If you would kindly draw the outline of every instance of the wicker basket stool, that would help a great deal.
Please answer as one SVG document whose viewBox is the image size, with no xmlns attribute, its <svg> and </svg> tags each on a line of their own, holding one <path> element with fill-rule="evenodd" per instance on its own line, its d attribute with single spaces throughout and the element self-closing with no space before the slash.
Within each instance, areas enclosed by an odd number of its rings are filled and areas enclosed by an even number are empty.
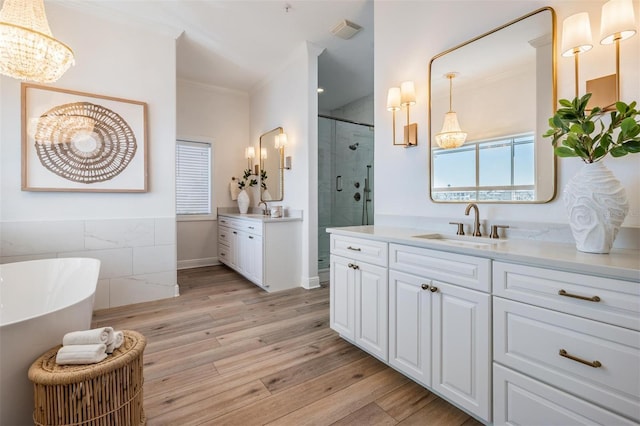
<svg viewBox="0 0 640 426">
<path fill-rule="evenodd" d="M 56 365 L 55 358 L 60 345 L 48 351 L 32 364 L 27 375 L 34 385 L 34 411 L 33 418 L 35 425 L 95 426 L 126 425 L 134 426 L 145 425 L 146 421 L 143 406 L 143 352 L 146 345 L 146 337 L 134 331 L 124 330 L 124 343 L 103 361 L 95 364 L 77 365 Z"/>
</svg>

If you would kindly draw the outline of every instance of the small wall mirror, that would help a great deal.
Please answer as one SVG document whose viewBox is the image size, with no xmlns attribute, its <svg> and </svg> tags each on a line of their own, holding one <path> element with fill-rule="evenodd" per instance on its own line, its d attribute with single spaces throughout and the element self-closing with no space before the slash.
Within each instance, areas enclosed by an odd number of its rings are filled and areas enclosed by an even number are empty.
<svg viewBox="0 0 640 426">
<path fill-rule="evenodd" d="M 430 104 L 429 113 L 431 178 L 430 195 L 434 202 L 544 203 L 552 200 L 556 192 L 556 162 L 551 141 L 542 137 L 555 110 L 556 96 L 555 11 L 547 6 L 433 57 L 429 65 L 429 84 Z M 462 131 L 467 133 L 466 141 L 460 147 L 444 149 L 437 144 L 436 135 L 442 132 L 445 114 L 455 110 Z"/>
<path fill-rule="evenodd" d="M 283 170 L 283 154 L 282 149 L 275 148 L 276 136 L 280 135 L 283 131 L 282 126 L 260 135 L 259 169 L 260 195 L 261 201 L 279 201 L 283 200 L 284 175 Z"/>
</svg>

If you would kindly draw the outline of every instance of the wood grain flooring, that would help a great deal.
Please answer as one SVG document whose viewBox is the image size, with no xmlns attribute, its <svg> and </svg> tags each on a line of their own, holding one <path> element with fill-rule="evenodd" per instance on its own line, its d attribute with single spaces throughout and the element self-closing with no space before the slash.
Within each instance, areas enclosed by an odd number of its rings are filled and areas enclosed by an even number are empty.
<svg viewBox="0 0 640 426">
<path fill-rule="evenodd" d="M 178 271 L 181 296 L 176 298 L 96 311 L 93 325 L 135 330 L 146 336 L 148 341 L 144 354 L 144 403 L 149 425 L 431 425 L 473 426 L 481 424 L 468 415 L 339 337 L 329 326 L 329 291 L 327 287 L 312 290 L 296 289 L 268 294 L 225 266 L 217 266 Z"/>
</svg>

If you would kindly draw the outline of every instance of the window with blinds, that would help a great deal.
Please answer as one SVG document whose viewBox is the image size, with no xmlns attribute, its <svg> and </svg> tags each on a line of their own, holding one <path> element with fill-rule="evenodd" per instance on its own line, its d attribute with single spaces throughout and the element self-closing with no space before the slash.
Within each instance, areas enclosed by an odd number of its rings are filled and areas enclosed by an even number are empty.
<svg viewBox="0 0 640 426">
<path fill-rule="evenodd" d="M 178 140 L 176 146 L 176 215 L 210 215 L 212 212 L 211 189 L 211 144 L 207 143 Z"/>
</svg>

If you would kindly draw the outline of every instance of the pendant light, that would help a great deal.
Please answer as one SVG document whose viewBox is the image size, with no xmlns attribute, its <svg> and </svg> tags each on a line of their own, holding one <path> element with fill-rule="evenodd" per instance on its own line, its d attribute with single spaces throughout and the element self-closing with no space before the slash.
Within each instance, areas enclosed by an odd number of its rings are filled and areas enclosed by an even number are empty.
<svg viewBox="0 0 640 426">
<path fill-rule="evenodd" d="M 5 0 L 0 15 L 0 73 L 14 78 L 44 83 L 54 82 L 60 78 L 74 62 L 73 52 L 70 48 L 53 37 L 46 17 L 43 0 Z"/>
<path fill-rule="evenodd" d="M 441 131 L 435 135 L 436 142 L 440 148 L 447 149 L 457 148 L 464 144 L 468 133 L 462 131 L 458 122 L 457 115 L 452 109 L 452 81 L 458 73 L 452 72 L 445 75 L 445 76 L 449 81 L 450 103 L 448 112 L 446 113 Z"/>
</svg>

